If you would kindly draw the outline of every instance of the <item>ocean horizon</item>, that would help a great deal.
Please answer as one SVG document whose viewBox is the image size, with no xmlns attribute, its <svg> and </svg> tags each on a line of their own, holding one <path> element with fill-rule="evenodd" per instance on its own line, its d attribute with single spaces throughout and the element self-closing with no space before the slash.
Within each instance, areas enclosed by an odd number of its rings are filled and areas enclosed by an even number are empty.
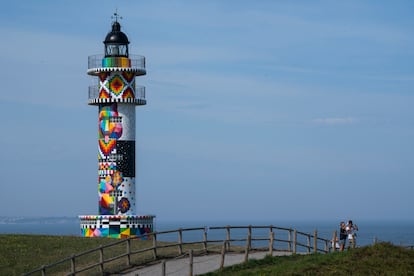
<svg viewBox="0 0 414 276">
<path fill-rule="evenodd" d="M 267 221 L 247 221 L 249 220 L 238 221 L 167 221 L 155 219 L 154 226 L 156 232 L 179 229 L 177 228 L 191 228 L 219 226 L 246 226 L 250 225 L 255 226 L 267 226 L 272 225 L 276 227 L 281 227 L 295 229 L 301 232 L 313 234 L 315 230 L 318 232 L 318 237 L 331 239 L 334 231 L 339 231 L 339 221 L 297 221 L 289 220 Z M 18 234 L 49 235 L 80 236 L 80 226 L 78 217 L 0 217 L 0 234 Z M 381 221 L 376 219 L 371 221 L 353 221 L 358 225 L 359 229 L 357 239 L 359 246 L 373 244 L 375 240 L 378 241 L 390 242 L 396 245 L 410 246 L 414 245 L 414 221 L 409 220 Z M 176 239 L 176 235 L 171 235 L 170 240 Z M 264 236 L 268 230 L 263 229 L 262 231 Z"/>
</svg>

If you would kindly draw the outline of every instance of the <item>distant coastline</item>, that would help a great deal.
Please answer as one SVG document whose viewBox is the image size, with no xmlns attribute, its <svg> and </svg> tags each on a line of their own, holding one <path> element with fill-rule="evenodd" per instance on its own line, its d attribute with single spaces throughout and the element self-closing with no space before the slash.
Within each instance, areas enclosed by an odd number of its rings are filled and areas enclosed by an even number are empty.
<svg viewBox="0 0 414 276">
<path fill-rule="evenodd" d="M 32 223 L 37 224 L 42 223 L 46 224 L 53 223 L 51 224 L 58 223 L 66 223 L 70 222 L 79 221 L 80 220 L 76 217 L 46 217 L 32 217 L 18 216 L 14 217 L 4 216 L 0 216 L 0 224 L 11 224 Z"/>
<path fill-rule="evenodd" d="M 75 236 L 80 235 L 80 227 L 78 217 L 65 216 L 61 217 L 32 217 L 18 216 L 14 217 L 4 216 L 0 216 L 0 234 L 24 234 L 47 235 L 70 235 Z M 155 230 L 160 231 L 171 230 L 181 228 L 238 225 L 244 226 L 249 225 L 258 225 L 262 226 L 271 225 L 290 228 L 309 233 L 313 233 L 316 229 L 321 237 L 331 237 L 339 222 L 325 221 L 297 221 L 289 220 L 267 221 L 260 221 L 254 220 L 250 221 L 247 219 L 243 221 L 238 220 L 230 221 L 170 221 L 155 220 Z M 397 245 L 414 245 L 414 220 L 373 220 L 371 221 L 356 221 L 359 227 L 358 240 L 359 245 L 365 245 L 372 244 L 374 240 L 390 242 Z"/>
</svg>

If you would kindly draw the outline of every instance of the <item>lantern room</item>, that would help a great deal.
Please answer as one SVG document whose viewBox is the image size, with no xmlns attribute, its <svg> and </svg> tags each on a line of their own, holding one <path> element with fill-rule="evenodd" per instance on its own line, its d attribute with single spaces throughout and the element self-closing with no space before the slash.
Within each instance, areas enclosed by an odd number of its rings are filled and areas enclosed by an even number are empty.
<svg viewBox="0 0 414 276">
<path fill-rule="evenodd" d="M 105 57 L 128 57 L 129 53 L 128 52 L 128 46 L 129 42 L 128 38 L 125 33 L 122 32 L 121 29 L 119 22 L 115 21 L 112 25 L 112 29 L 107 35 L 104 41 L 105 49 Z"/>
</svg>

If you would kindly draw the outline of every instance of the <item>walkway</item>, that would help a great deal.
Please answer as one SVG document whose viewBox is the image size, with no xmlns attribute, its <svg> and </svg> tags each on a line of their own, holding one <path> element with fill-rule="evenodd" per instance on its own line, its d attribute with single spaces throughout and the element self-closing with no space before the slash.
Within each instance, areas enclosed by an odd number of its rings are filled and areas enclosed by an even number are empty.
<svg viewBox="0 0 414 276">
<path fill-rule="evenodd" d="M 193 258 L 193 274 L 196 275 L 202 274 L 220 269 L 221 255 L 211 255 L 199 256 Z M 180 276 L 189 274 L 189 258 L 166 260 L 166 275 L 171 276 Z M 154 265 L 138 269 L 134 271 L 121 275 L 128 276 L 162 276 L 162 264 L 160 263 Z M 225 256 L 224 266 L 230 266 L 244 262 L 244 254 L 231 253 L 227 253 Z M 254 253 L 249 253 L 249 259 L 261 259 L 265 257 L 269 252 L 256 252 Z M 290 255 L 290 252 L 274 252 L 273 255 L 274 256 Z"/>
</svg>

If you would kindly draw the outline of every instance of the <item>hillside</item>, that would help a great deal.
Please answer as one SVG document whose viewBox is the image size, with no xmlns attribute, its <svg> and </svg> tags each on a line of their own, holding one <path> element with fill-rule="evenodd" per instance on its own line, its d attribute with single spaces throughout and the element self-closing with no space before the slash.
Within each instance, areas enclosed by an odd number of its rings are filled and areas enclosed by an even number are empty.
<svg viewBox="0 0 414 276">
<path fill-rule="evenodd" d="M 414 275 L 414 250 L 407 249 L 387 243 L 379 243 L 375 245 L 354 249 L 349 251 L 326 254 L 296 255 L 291 256 L 273 257 L 269 256 L 261 260 L 250 261 L 248 263 L 226 268 L 218 272 L 205 274 L 210 276 L 229 275 L 333 275 Z"/>
</svg>

